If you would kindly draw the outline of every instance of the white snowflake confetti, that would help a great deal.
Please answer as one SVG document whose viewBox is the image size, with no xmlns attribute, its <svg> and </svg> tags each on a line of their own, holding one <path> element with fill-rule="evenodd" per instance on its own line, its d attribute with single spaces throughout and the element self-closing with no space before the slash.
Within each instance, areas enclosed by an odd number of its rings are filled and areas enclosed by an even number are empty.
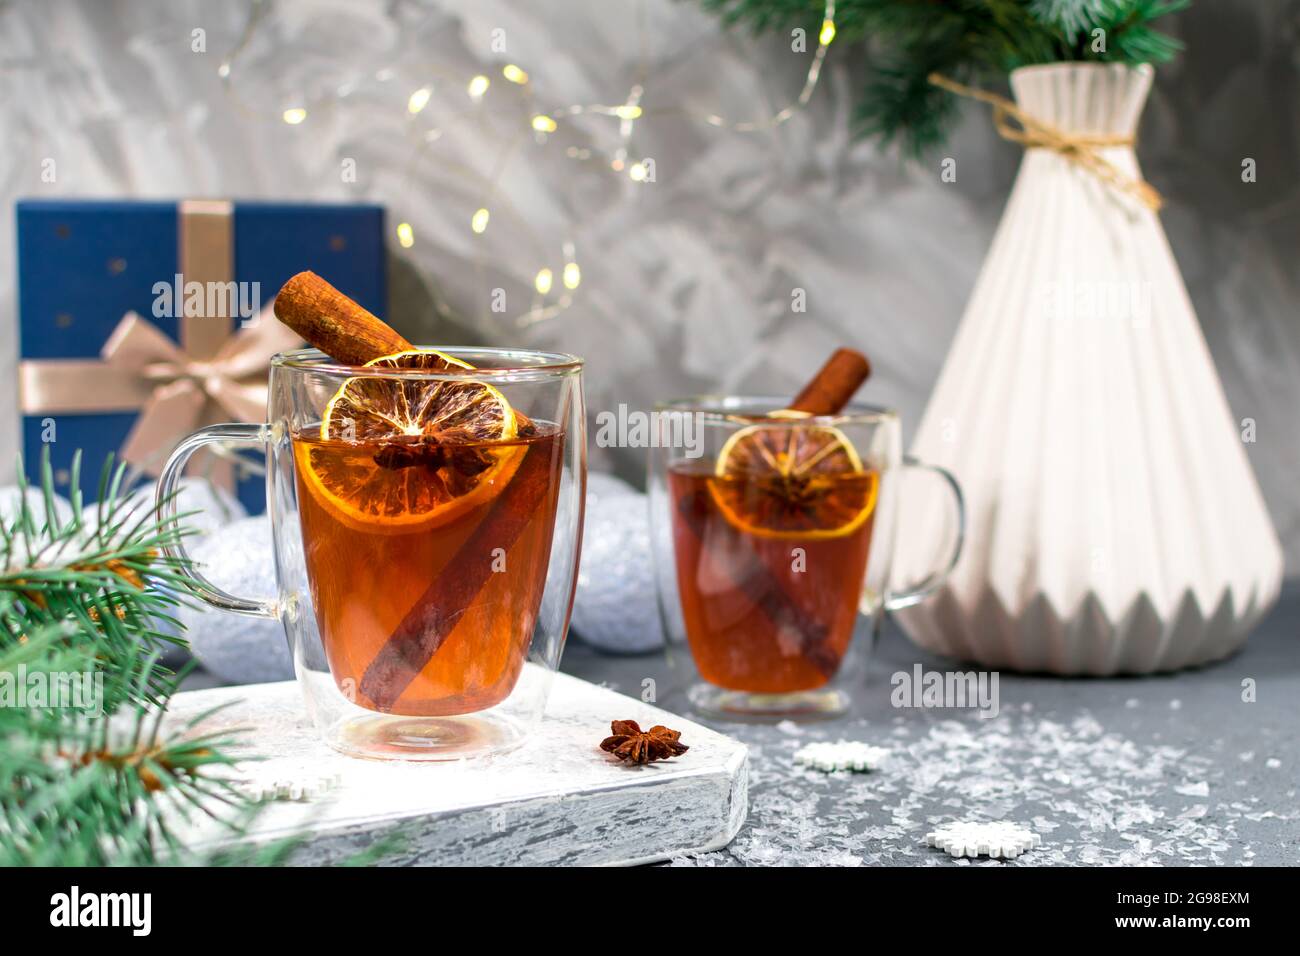
<svg viewBox="0 0 1300 956">
<path fill-rule="evenodd" d="M 926 834 L 925 840 L 928 845 L 945 851 L 955 857 L 975 857 L 983 855 L 999 858 L 1014 858 L 1031 849 L 1038 847 L 1041 842 L 1039 835 L 1024 827 L 1004 821 L 991 822 L 960 822 L 948 824 Z"/>
<path fill-rule="evenodd" d="M 1178 742 L 1162 741 L 1153 733 L 1132 736 L 1105 725 L 1087 710 L 1062 717 L 1051 713 L 1040 701 L 1032 717 L 1009 707 L 989 721 L 975 715 L 897 714 L 852 720 L 839 732 L 847 738 L 886 740 L 890 753 L 885 772 L 862 774 L 816 774 L 790 759 L 793 750 L 826 732 L 817 725 L 802 725 L 803 741 L 770 726 L 748 727 L 738 734 L 751 746 L 750 812 L 744 828 L 726 849 L 674 861 L 675 865 L 964 865 L 967 858 L 952 858 L 925 847 L 924 834 L 954 819 L 1017 820 L 1046 841 L 1033 852 L 1005 861 L 981 857 L 975 865 L 1010 866 L 1116 865 L 1130 866 L 1251 864 L 1260 841 L 1291 840 L 1300 826 L 1300 802 L 1293 786 L 1280 804 L 1258 798 L 1232 799 L 1246 784 L 1229 775 L 1252 765 L 1235 759 L 1248 745 L 1232 747 L 1217 757 L 1184 733 Z M 1205 782 L 1210 793 L 1192 798 L 1175 793 L 1175 786 Z M 1253 758 L 1263 771 L 1268 752 L 1256 749 Z"/>
<path fill-rule="evenodd" d="M 807 745 L 795 753 L 794 760 L 798 764 L 827 772 L 849 770 L 864 772 L 877 769 L 890 753 L 888 749 L 875 747 L 859 741 L 841 740 L 835 743 L 818 742 Z"/>
<path fill-rule="evenodd" d="M 253 799 L 259 802 L 281 801 L 286 802 L 310 802 L 321 798 L 341 784 L 342 778 L 340 774 L 319 776 L 309 776 L 301 778 L 263 781 L 259 780 L 244 781 L 243 788 Z"/>
</svg>

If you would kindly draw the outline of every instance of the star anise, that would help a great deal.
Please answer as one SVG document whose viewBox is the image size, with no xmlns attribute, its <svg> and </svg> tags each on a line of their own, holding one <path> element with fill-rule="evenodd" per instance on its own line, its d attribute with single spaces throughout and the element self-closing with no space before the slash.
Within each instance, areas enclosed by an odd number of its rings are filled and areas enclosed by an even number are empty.
<svg viewBox="0 0 1300 956">
<path fill-rule="evenodd" d="M 432 435 L 398 437 L 383 441 L 373 460 L 381 467 L 393 470 L 423 466 L 433 472 L 441 471 L 446 481 L 452 484 L 463 483 L 461 479 L 470 479 L 491 466 L 495 460 L 481 445 L 471 444 L 472 438 L 464 428 L 451 428 Z"/>
<path fill-rule="evenodd" d="M 830 489 L 824 481 L 815 481 L 806 475 L 790 474 L 775 474 L 760 478 L 757 483 L 760 492 L 765 496 L 770 507 L 789 516 L 815 514 Z"/>
<path fill-rule="evenodd" d="M 607 737 L 600 745 L 601 749 L 612 754 L 621 760 L 636 764 L 644 764 L 683 755 L 690 747 L 679 742 L 680 733 L 658 724 L 643 732 L 634 720 L 616 720 L 611 723 L 612 736 Z"/>
</svg>

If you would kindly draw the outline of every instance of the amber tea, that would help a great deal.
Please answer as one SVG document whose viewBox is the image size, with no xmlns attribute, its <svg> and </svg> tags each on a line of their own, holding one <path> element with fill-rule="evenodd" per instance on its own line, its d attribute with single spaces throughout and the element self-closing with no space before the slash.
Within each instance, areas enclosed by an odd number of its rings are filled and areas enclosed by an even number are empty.
<svg viewBox="0 0 1300 956">
<path fill-rule="evenodd" d="M 418 717 L 464 714 L 494 706 L 510 694 L 522 669 L 544 591 L 563 464 L 563 435 L 557 426 L 531 420 L 513 410 L 497 388 L 474 381 L 395 380 L 359 377 L 348 380 L 329 404 L 321 424 L 293 436 L 293 447 L 305 562 L 318 626 L 331 673 L 345 696 L 366 709 Z M 451 361 L 438 352 L 401 353 L 369 364 L 440 371 Z"/>
<path fill-rule="evenodd" d="M 407 715 L 458 715 L 488 708 L 508 696 L 522 667 L 544 589 L 560 479 L 562 440 L 557 431 L 540 429 L 533 436 L 490 443 L 434 447 L 394 462 L 393 445 L 376 442 L 350 443 L 297 435 L 294 446 L 305 558 L 316 615 L 330 670 L 345 695 L 367 708 Z M 498 474 L 441 506 L 426 507 L 455 482 L 457 456 L 491 459 Z"/>
<path fill-rule="evenodd" d="M 687 640 L 701 678 L 718 687 L 754 693 L 781 694 L 820 688 L 837 674 L 851 641 L 870 550 L 879 474 L 863 468 L 848 441 L 834 428 L 753 428 L 738 431 L 715 462 L 675 462 L 668 470 L 668 485 L 677 581 Z"/>
</svg>

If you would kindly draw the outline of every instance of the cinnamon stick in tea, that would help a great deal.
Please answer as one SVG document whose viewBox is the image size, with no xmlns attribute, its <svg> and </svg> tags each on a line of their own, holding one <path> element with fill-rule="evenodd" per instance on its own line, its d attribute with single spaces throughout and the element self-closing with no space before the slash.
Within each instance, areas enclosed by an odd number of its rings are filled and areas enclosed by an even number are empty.
<svg viewBox="0 0 1300 956">
<path fill-rule="evenodd" d="M 775 580 L 761 561 L 750 554 L 729 576 L 735 585 L 776 625 L 788 625 L 794 632 L 808 638 L 800 651 L 805 659 L 828 677 L 833 676 L 841 664 L 839 656 L 826 646 L 828 635 L 826 626 L 809 615 L 787 595 L 779 581 Z M 814 377 L 806 384 L 786 410 L 803 412 L 817 416 L 830 416 L 840 413 L 872 371 L 870 363 L 860 352 L 846 348 L 838 348 Z M 677 508 L 687 527 L 698 539 L 703 535 L 708 506 L 695 494 L 685 496 L 677 502 Z"/>
<path fill-rule="evenodd" d="M 274 312 L 280 321 L 291 328 L 310 344 L 342 364 L 360 366 L 379 357 L 416 348 L 410 342 L 351 298 L 342 293 L 314 272 L 304 271 L 294 276 L 283 285 L 274 302 Z"/>
<path fill-rule="evenodd" d="M 551 478 L 556 466 L 547 453 L 562 454 L 562 443 L 529 446 L 524 450 L 524 459 L 506 487 L 499 493 L 485 517 L 464 542 L 443 573 L 435 577 L 367 667 L 360 683 L 360 693 L 379 710 L 390 710 L 408 686 L 433 657 L 494 573 L 492 554 L 498 547 L 508 552 L 553 491 Z"/>
<path fill-rule="evenodd" d="M 286 281 L 274 300 L 274 313 L 280 321 L 294 330 L 308 343 L 343 365 L 361 366 L 372 360 L 399 352 L 415 350 L 415 346 L 384 322 L 314 272 L 304 270 Z M 533 430 L 531 419 L 515 409 L 518 433 L 525 436 Z"/>
<path fill-rule="evenodd" d="M 372 660 L 363 675 L 360 690 L 378 709 L 389 710 L 450 634 L 492 573 L 492 554 L 497 547 L 509 552 L 550 489 L 554 463 L 546 453 L 562 454 L 563 444 L 527 446 L 519 467 L 487 515 L 447 564 L 456 571 L 439 575 L 424 592 Z M 416 348 L 395 330 L 311 271 L 291 277 L 275 298 L 275 315 L 313 346 L 343 364 L 359 366 L 382 356 Z M 517 432 L 523 437 L 535 431 L 534 422 L 515 409 Z"/>
<path fill-rule="evenodd" d="M 838 348 L 815 376 L 807 383 L 786 410 L 799 411 L 818 416 L 834 415 L 841 411 L 864 381 L 869 377 L 871 370 L 870 363 L 864 355 L 852 349 Z"/>
<path fill-rule="evenodd" d="M 827 646 L 828 630 L 826 625 L 808 613 L 786 593 L 784 589 L 773 577 L 764 563 L 753 553 L 737 549 L 731 554 L 735 562 L 728 570 L 727 578 L 775 625 L 807 639 L 799 651 L 807 661 L 829 678 L 835 674 L 840 664 L 840 657 Z M 679 513 L 689 531 L 703 545 L 706 517 L 711 511 L 707 491 L 697 491 L 681 497 L 677 503 Z"/>
</svg>

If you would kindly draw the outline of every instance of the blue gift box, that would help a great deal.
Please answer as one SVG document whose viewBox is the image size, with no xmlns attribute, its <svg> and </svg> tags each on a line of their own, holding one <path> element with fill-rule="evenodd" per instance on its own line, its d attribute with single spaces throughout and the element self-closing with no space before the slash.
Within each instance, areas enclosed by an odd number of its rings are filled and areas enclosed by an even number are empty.
<svg viewBox="0 0 1300 956">
<path fill-rule="evenodd" d="M 22 200 L 16 206 L 21 383 L 27 384 L 28 373 L 53 360 L 86 360 L 85 401 L 94 402 L 97 388 L 93 364 L 127 313 L 134 312 L 181 344 L 183 320 L 158 309 L 160 283 L 171 283 L 182 271 L 182 259 L 194 267 L 197 248 L 181 249 L 193 204 L 161 201 Z M 218 232 L 230 247 L 209 256 L 242 289 L 260 289 L 262 305 L 268 304 L 286 280 L 303 269 L 315 271 L 377 315 L 385 314 L 384 208 L 375 205 L 241 202 L 207 205 L 209 216 L 214 205 L 223 219 Z M 73 452 L 82 450 L 81 490 L 87 501 L 94 500 L 104 456 L 121 449 L 139 415 L 134 402 L 104 400 L 112 408 L 90 412 L 36 407 L 35 389 L 23 387 L 21 397 L 25 469 L 30 479 L 38 480 L 42 449 L 48 446 L 59 492 L 67 494 Z M 239 481 L 238 497 L 254 514 L 264 507 L 264 482 L 259 476 Z M 205 279 L 214 275 L 208 263 L 200 263 Z M 240 330 L 240 315 L 232 319 L 232 332 Z"/>
</svg>

